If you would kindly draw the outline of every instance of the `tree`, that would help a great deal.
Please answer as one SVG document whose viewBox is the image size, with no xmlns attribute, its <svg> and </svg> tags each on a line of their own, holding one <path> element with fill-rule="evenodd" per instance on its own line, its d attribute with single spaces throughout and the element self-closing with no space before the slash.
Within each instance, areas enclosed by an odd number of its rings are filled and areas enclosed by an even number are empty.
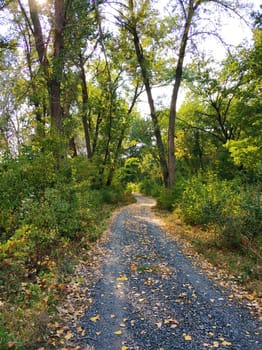
<svg viewBox="0 0 262 350">
<path fill-rule="evenodd" d="M 124 7 L 124 11 L 120 11 L 121 15 L 119 21 L 121 25 L 131 36 L 133 43 L 136 56 L 142 79 L 146 92 L 155 136 L 158 149 L 160 164 L 164 183 L 167 187 L 168 173 L 168 169 L 164 144 L 163 142 L 155 104 L 153 97 L 152 90 L 153 81 L 152 76 L 153 76 L 152 63 L 153 58 L 150 56 L 149 49 L 153 42 L 149 37 L 149 28 L 155 32 L 153 25 L 155 23 L 155 12 L 150 7 L 150 1 L 139 1 L 129 0 L 127 5 Z M 149 44 L 147 48 L 143 45 L 143 39 L 149 40 Z M 143 31 L 143 25 L 147 22 L 145 33 Z M 153 18 L 154 23 L 149 23 L 149 18 Z M 151 53 L 154 52 L 151 46 Z"/>
<path fill-rule="evenodd" d="M 177 114 L 177 103 L 179 90 L 181 85 L 184 63 L 188 43 L 192 37 L 199 34 L 212 35 L 218 35 L 217 33 L 210 31 L 198 32 L 198 28 L 201 23 L 201 8 L 205 12 L 209 12 L 212 18 L 214 15 L 208 11 L 210 11 L 209 5 L 213 6 L 213 4 L 217 6 L 217 11 L 230 11 L 237 14 L 241 7 L 240 1 L 227 1 L 213 0 L 209 1 L 203 0 L 179 0 L 178 2 L 182 11 L 182 22 L 181 29 L 182 27 L 180 43 L 178 50 L 177 62 L 175 70 L 175 80 L 171 99 L 169 120 L 168 139 L 168 186 L 170 189 L 173 185 L 175 180 L 175 130 Z"/>
<path fill-rule="evenodd" d="M 255 17 L 253 36 L 254 38 L 254 46 L 249 49 L 243 49 L 238 52 L 235 59 L 239 66 L 243 67 L 245 79 L 246 83 L 242 92 L 242 102 L 239 109 L 239 114 L 243 119 L 241 132 L 237 140 L 229 140 L 226 144 L 236 164 L 252 172 L 261 174 L 262 161 L 261 157 L 262 133 L 262 106 L 261 99 L 259 98 L 262 86 L 262 44 L 261 13 L 257 13 Z"/>
<path fill-rule="evenodd" d="M 175 131 L 177 112 L 177 104 L 178 96 L 183 76 L 183 71 L 187 52 L 190 43 L 195 52 L 196 45 L 193 39 L 200 35 L 204 36 L 213 35 L 219 37 L 218 32 L 210 26 L 207 30 L 202 23 L 202 18 L 206 18 L 206 13 L 210 14 L 210 19 L 217 19 L 215 14 L 222 11 L 236 13 L 241 8 L 240 2 L 212 0 L 213 1 L 197 0 L 178 0 L 174 3 L 170 3 L 170 13 L 172 13 L 172 19 L 165 17 L 163 21 L 167 25 L 159 25 L 160 18 L 153 9 L 152 2 L 148 1 L 144 2 L 130 0 L 126 4 L 122 5 L 120 12 L 120 23 L 127 33 L 132 38 L 134 51 L 136 55 L 140 73 L 146 90 L 151 117 L 153 123 L 163 177 L 166 187 L 171 188 L 175 180 Z M 169 69 L 168 74 L 162 74 L 162 82 L 169 83 L 174 80 L 173 89 L 170 106 L 169 120 L 167 154 L 164 146 L 163 137 L 159 124 L 158 115 L 156 110 L 152 92 L 153 83 L 157 72 L 155 62 L 158 60 L 160 52 L 165 52 L 166 56 L 176 56 L 176 62 L 173 66 L 172 74 Z M 175 49 L 171 51 L 168 46 Z M 158 43 L 157 47 L 154 43 Z"/>
</svg>

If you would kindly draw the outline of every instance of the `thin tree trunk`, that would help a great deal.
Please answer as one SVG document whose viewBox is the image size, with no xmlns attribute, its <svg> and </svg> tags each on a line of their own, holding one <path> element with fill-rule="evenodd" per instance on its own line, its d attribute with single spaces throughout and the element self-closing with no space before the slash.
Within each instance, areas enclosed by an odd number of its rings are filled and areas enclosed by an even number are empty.
<svg viewBox="0 0 262 350">
<path fill-rule="evenodd" d="M 89 129 L 87 113 L 88 95 L 86 80 L 84 65 L 83 59 L 81 53 L 79 57 L 80 59 L 80 73 L 82 92 L 82 122 L 84 130 L 85 140 L 86 145 L 87 157 L 89 159 L 91 159 L 93 154 L 92 155 L 91 142 Z"/>
<path fill-rule="evenodd" d="M 158 149 L 160 164 L 162 172 L 163 180 L 166 187 L 168 184 L 168 167 L 165 155 L 165 151 L 157 116 L 156 112 L 149 78 L 145 60 L 142 49 L 136 29 L 134 28 L 132 33 L 138 62 L 140 66 L 143 82 L 146 90 L 148 102 L 150 110 L 150 113 L 152 121 Z"/>
<path fill-rule="evenodd" d="M 177 105 L 178 95 L 181 83 L 182 78 L 183 66 L 185 56 L 186 48 L 188 42 L 189 32 L 194 14 L 197 8 L 200 4 L 201 0 L 196 1 L 190 0 L 188 7 L 188 11 L 186 15 L 186 21 L 180 46 L 179 54 L 175 74 L 175 81 L 173 89 L 170 107 L 169 123 L 168 134 L 168 180 L 167 184 L 168 188 L 172 188 L 175 182 L 175 128 L 177 113 Z"/>
</svg>

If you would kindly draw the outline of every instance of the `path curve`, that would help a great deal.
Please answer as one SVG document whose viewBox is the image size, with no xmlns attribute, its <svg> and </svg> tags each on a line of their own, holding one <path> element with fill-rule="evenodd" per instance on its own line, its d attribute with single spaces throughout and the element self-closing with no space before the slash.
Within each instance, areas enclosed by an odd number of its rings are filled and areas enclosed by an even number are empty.
<svg viewBox="0 0 262 350">
<path fill-rule="evenodd" d="M 87 297 L 92 299 L 92 304 L 88 308 L 82 320 L 82 327 L 85 331 L 85 335 L 81 340 L 86 349 L 103 350 L 202 350 L 207 349 L 258 350 L 262 349 L 262 340 L 258 322 L 254 319 L 244 307 L 229 299 L 222 287 L 214 284 L 196 267 L 192 265 L 190 258 L 185 256 L 178 247 L 174 238 L 165 234 L 161 229 L 157 218 L 155 218 L 150 209 L 155 204 L 154 200 L 137 194 L 137 203 L 128 206 L 120 210 L 107 234 L 106 239 L 99 244 L 99 252 L 97 258 L 99 262 L 99 274 L 96 267 L 93 272 L 96 276 Z"/>
</svg>

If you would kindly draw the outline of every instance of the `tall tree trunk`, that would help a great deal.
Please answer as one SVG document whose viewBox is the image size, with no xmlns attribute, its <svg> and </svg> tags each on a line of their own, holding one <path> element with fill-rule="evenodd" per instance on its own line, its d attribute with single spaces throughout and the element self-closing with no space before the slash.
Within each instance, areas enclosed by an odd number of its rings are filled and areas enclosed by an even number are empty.
<svg viewBox="0 0 262 350">
<path fill-rule="evenodd" d="M 143 50 L 140 44 L 140 42 L 136 28 L 133 28 L 132 35 L 133 33 L 133 39 L 137 58 L 141 71 L 143 82 L 146 90 L 148 102 L 150 110 L 150 114 L 152 121 L 158 149 L 160 165 L 161 167 L 163 179 L 165 186 L 169 185 L 168 184 L 168 167 L 165 155 L 165 151 L 164 146 L 162 139 L 160 128 L 155 108 L 150 81 L 148 71 L 146 67 L 146 62 L 143 54 Z"/>
<path fill-rule="evenodd" d="M 188 43 L 189 31 L 192 23 L 192 19 L 194 15 L 196 10 L 200 4 L 202 0 L 190 0 L 188 7 L 187 12 L 185 10 L 186 19 L 179 51 L 178 60 L 175 73 L 175 81 L 173 89 L 170 107 L 169 123 L 168 134 L 168 176 L 167 187 L 171 189 L 174 184 L 175 180 L 175 128 L 177 113 L 177 105 L 178 95 L 181 83 L 182 78 L 183 66 L 187 44 Z"/>
<path fill-rule="evenodd" d="M 47 84 L 50 106 L 51 128 L 51 132 L 56 135 L 61 135 L 63 127 L 63 116 L 61 104 L 61 85 L 64 62 L 63 52 L 64 42 L 63 34 L 65 27 L 65 8 L 64 0 L 55 0 L 54 5 L 54 38 L 53 47 L 52 68 L 53 72 L 50 74 L 50 68 L 51 64 L 46 55 L 47 47 L 46 47 L 38 11 L 38 8 L 36 0 L 29 0 L 30 17 L 33 25 L 31 29 L 33 33 L 35 41 L 35 45 L 38 55 L 40 65 L 44 73 Z"/>
<path fill-rule="evenodd" d="M 89 128 L 88 121 L 87 109 L 88 99 L 88 93 L 85 74 L 84 63 L 82 55 L 80 53 L 79 59 L 80 57 L 80 74 L 82 93 L 82 122 L 84 130 L 85 139 L 87 155 L 87 158 L 90 159 L 92 158 L 92 154 L 91 143 Z"/>
</svg>

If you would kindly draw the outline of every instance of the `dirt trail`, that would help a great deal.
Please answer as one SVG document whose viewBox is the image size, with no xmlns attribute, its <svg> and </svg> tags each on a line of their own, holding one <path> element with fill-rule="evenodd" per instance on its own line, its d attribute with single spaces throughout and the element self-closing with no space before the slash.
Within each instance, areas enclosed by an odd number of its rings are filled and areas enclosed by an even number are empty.
<svg viewBox="0 0 262 350">
<path fill-rule="evenodd" d="M 220 349 L 243 350 L 258 350 L 262 348 L 262 340 L 258 323 L 248 312 L 244 307 L 227 298 L 227 293 L 220 287 L 214 284 L 192 264 L 190 258 L 185 256 L 177 246 L 175 239 L 165 234 L 160 228 L 159 223 L 149 209 L 155 204 L 152 199 L 137 195 L 137 202 L 122 209 L 116 217 L 104 241 L 99 244 L 99 253 L 93 258 L 99 260 L 99 269 L 93 270 L 95 277 L 87 297 L 92 298 L 93 302 L 87 310 L 81 324 L 86 333 L 79 341 L 83 344 L 82 349 L 107 350 L 189 350 Z"/>
</svg>

